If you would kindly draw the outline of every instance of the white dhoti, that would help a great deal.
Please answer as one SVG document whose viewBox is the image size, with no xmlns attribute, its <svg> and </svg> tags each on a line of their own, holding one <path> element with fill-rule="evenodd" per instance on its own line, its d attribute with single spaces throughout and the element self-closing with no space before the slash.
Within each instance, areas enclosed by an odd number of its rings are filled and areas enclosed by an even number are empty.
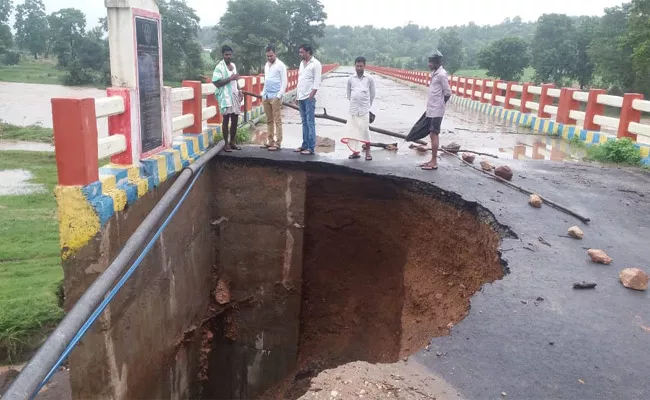
<svg viewBox="0 0 650 400">
<path fill-rule="evenodd" d="M 348 145 L 354 151 L 359 152 L 362 150 L 362 146 L 361 142 L 371 142 L 369 124 L 369 115 L 367 114 L 362 116 L 357 116 L 351 115 L 347 123 L 349 141 Z"/>
</svg>

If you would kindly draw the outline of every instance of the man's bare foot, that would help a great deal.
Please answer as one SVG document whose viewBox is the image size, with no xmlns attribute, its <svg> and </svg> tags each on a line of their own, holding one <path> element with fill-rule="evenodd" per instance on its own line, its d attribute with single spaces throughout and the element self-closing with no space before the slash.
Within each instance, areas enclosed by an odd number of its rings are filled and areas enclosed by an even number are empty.
<svg viewBox="0 0 650 400">
<path fill-rule="evenodd" d="M 431 163 L 433 162 L 427 162 L 429 163 L 422 164 L 421 167 L 422 170 L 437 170 L 438 168 L 437 164 Z"/>
</svg>

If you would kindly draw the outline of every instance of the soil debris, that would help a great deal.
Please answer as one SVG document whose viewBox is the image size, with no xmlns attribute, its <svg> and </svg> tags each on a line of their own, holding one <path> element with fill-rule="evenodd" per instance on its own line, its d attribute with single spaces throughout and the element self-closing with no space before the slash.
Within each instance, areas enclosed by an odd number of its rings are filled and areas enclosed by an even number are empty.
<svg viewBox="0 0 650 400">
<path fill-rule="evenodd" d="M 437 376 L 432 375 L 421 366 L 415 363 L 383 364 L 372 364 L 364 362 L 355 362 L 343 365 L 335 369 L 323 371 L 313 379 L 310 388 L 299 400 L 364 399 L 380 399 L 391 398 L 409 400 L 437 399 L 435 400 L 463 399 L 457 390 Z M 346 381 L 337 380 L 336 376 L 346 376 Z"/>
</svg>

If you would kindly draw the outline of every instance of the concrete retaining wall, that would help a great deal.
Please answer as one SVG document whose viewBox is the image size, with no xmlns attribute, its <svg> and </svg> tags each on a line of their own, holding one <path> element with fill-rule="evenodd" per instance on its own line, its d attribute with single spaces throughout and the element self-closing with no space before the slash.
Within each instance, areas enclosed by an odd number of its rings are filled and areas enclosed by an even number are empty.
<svg viewBox="0 0 650 400">
<path fill-rule="evenodd" d="M 138 270 L 127 283 L 70 357 L 71 383 L 74 398 L 85 399 L 111 398 L 115 399 L 136 398 L 191 398 L 198 366 L 199 343 L 195 336 L 200 334 L 198 329 L 210 303 L 211 271 L 214 260 L 214 236 L 209 221 L 211 206 L 211 176 L 206 172 L 197 182 L 186 201 Z M 64 261 L 65 307 L 70 309 L 91 283 L 108 265 L 138 226 L 171 185 L 170 180 L 149 192 L 133 205 L 111 219 L 100 233 L 78 252 Z"/>
</svg>

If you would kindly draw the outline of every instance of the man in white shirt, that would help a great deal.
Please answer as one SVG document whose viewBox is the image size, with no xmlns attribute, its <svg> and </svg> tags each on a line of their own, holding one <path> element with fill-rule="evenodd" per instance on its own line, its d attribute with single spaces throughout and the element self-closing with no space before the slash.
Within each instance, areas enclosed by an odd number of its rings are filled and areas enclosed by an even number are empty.
<svg viewBox="0 0 650 400">
<path fill-rule="evenodd" d="M 271 151 L 281 150 L 283 133 L 282 128 L 282 100 L 287 88 L 287 69 L 285 64 L 277 58 L 275 46 L 270 45 L 266 47 L 266 54 L 267 62 L 265 65 L 265 78 L 264 87 L 261 94 L 262 95 L 264 111 L 267 121 L 267 140 L 263 147 Z"/>
<path fill-rule="evenodd" d="M 347 97 L 350 102 L 350 118 L 347 124 L 350 136 L 347 140 L 348 146 L 353 153 L 348 157 L 351 159 L 360 159 L 359 148 L 360 143 L 364 145 L 366 152 L 365 157 L 367 161 L 372 160 L 370 153 L 370 132 L 369 128 L 370 118 L 369 112 L 375 97 L 375 85 L 373 79 L 365 74 L 366 59 L 358 56 L 355 60 L 355 66 L 356 74 L 351 76 L 348 80 L 347 85 Z"/>
<path fill-rule="evenodd" d="M 302 121 L 303 139 L 302 145 L 295 151 L 305 155 L 313 155 L 315 150 L 316 135 L 315 128 L 315 107 L 316 101 L 315 96 L 320 86 L 321 81 L 322 65 L 313 55 L 312 45 L 304 44 L 299 47 L 299 55 L 302 60 L 300 64 L 297 91 L 297 100 Z"/>
</svg>

